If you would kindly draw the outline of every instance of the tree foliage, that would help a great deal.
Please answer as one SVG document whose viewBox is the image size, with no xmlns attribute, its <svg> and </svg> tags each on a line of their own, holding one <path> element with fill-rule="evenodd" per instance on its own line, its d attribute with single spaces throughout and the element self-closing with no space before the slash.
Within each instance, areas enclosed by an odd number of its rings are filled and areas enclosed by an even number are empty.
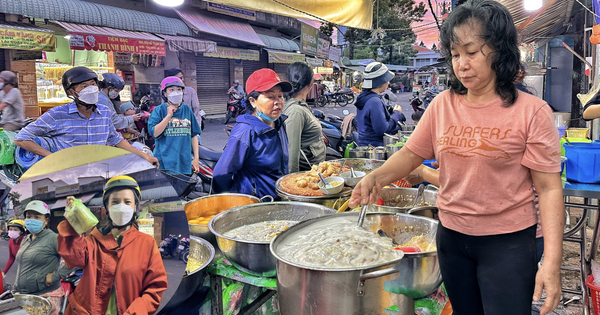
<svg viewBox="0 0 600 315">
<path fill-rule="evenodd" d="M 386 29 L 400 29 L 392 31 L 385 31 L 385 38 L 373 40 L 371 37 L 371 31 L 352 28 L 349 28 L 344 35 L 345 39 L 350 45 L 350 50 L 349 54 L 350 59 L 367 59 L 365 58 L 359 58 L 354 54 L 366 55 L 365 49 L 370 49 L 372 58 L 382 61 L 389 62 L 391 51 L 393 64 L 408 64 L 408 58 L 416 55 L 416 51 L 412 50 L 412 46 L 416 40 L 416 36 L 409 25 L 413 22 L 420 22 L 427 11 L 425 4 L 423 3 L 416 5 L 415 0 L 377 0 L 374 4 L 373 29 L 379 28 Z M 372 45 L 365 48 L 359 45 Z"/>
</svg>

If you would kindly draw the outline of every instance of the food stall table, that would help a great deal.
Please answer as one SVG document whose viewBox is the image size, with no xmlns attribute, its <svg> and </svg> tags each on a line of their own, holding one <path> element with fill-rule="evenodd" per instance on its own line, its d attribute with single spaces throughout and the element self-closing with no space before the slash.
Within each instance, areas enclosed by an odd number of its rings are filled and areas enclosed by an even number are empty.
<svg viewBox="0 0 600 315">
<path fill-rule="evenodd" d="M 582 295 L 582 302 L 584 306 L 584 315 L 590 315 L 589 296 L 585 283 L 587 276 L 590 274 L 591 260 L 596 256 L 598 248 L 598 233 L 600 225 L 600 215 L 596 215 L 592 239 L 590 252 L 586 254 L 586 223 L 591 210 L 600 210 L 600 204 L 593 205 L 593 199 L 600 201 L 600 184 L 589 184 L 570 182 L 563 177 L 563 194 L 565 198 L 565 208 L 571 207 L 583 209 L 582 216 L 574 226 L 564 232 L 564 240 L 579 244 L 581 254 L 580 264 L 579 268 L 562 266 L 562 270 L 579 272 L 581 279 L 581 290 L 576 290 L 565 288 L 562 289 L 563 292 L 578 295 Z M 583 204 L 579 204 L 571 202 L 568 197 L 577 197 L 584 198 Z"/>
</svg>

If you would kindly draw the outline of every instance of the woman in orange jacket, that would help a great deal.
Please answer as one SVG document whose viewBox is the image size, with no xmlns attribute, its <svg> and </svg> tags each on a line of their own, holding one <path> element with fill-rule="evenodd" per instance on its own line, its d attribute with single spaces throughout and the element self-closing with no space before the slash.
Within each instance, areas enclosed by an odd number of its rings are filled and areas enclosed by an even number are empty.
<svg viewBox="0 0 600 315">
<path fill-rule="evenodd" d="M 129 176 L 117 176 L 110 179 L 105 185 L 103 197 L 104 206 L 108 211 L 110 225 L 106 227 L 95 227 L 88 237 L 79 236 L 68 221 L 64 221 L 59 224 L 58 248 L 60 254 L 70 268 L 77 267 L 84 268 L 83 276 L 75 291 L 69 297 L 69 304 L 65 314 L 89 314 L 93 315 L 132 314 L 153 314 L 159 307 L 163 293 L 167 288 L 167 277 L 160 253 L 154 239 L 149 235 L 139 232 L 137 228 L 137 216 L 140 208 L 141 192 L 137 182 Z"/>
</svg>

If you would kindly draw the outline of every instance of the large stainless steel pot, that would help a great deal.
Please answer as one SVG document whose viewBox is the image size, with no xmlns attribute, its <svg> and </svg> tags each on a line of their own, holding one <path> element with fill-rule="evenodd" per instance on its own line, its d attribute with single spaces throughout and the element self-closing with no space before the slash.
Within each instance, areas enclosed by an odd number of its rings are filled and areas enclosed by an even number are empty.
<svg viewBox="0 0 600 315">
<path fill-rule="evenodd" d="M 396 144 L 396 143 L 401 141 L 397 135 L 392 135 L 385 133 L 384 132 L 383 141 L 385 147 L 386 145 L 386 147 L 390 144 Z"/>
<path fill-rule="evenodd" d="M 436 251 L 417 253 L 405 253 L 404 258 L 374 267 L 338 269 L 323 269 L 302 266 L 282 258 L 278 250 L 281 244 L 285 244 L 286 240 L 295 238 L 298 232 L 307 228 L 311 229 L 318 225 L 332 223 L 345 219 L 358 220 L 358 213 L 343 213 L 310 220 L 298 224 L 277 236 L 271 243 L 271 251 L 277 259 L 277 287 L 280 311 L 287 315 L 310 315 L 314 314 L 343 315 L 383 315 L 388 313 L 383 309 L 396 305 L 399 309 L 398 314 L 414 314 L 414 306 L 413 299 L 425 296 L 434 291 L 442 283 Z M 392 213 L 368 213 L 365 220 L 375 222 L 370 227 L 374 233 L 380 228 L 399 244 L 404 243 L 414 235 L 423 234 L 434 239 L 437 228 L 437 222 L 428 218 Z"/>
<path fill-rule="evenodd" d="M 349 151 L 349 157 L 352 158 L 368 158 L 368 147 L 358 147 L 356 148 L 351 148 Z"/>
<path fill-rule="evenodd" d="M 386 150 L 384 147 L 377 147 L 368 153 L 368 155 L 370 159 L 379 160 L 385 160 L 387 159 L 387 155 Z"/>
<path fill-rule="evenodd" d="M 188 222 L 199 217 L 204 217 L 214 215 L 230 209 L 236 207 L 250 204 L 259 203 L 261 199 L 249 195 L 229 193 L 225 193 L 221 194 L 211 195 L 195 199 L 188 202 L 184 203 L 184 208 Z M 218 248 L 216 238 L 210 231 L 207 225 L 188 224 L 190 235 L 196 236 L 207 240 L 216 249 Z M 216 255 L 220 256 L 221 252 L 217 252 Z"/>
<path fill-rule="evenodd" d="M 271 253 L 269 246 L 270 242 L 263 242 L 243 240 L 224 236 L 225 233 L 239 227 L 246 225 L 267 221 L 281 220 L 298 221 L 303 221 L 326 215 L 335 213 L 335 210 L 324 206 L 308 203 L 292 202 L 275 202 L 243 206 L 231 209 L 217 215 L 210 221 L 209 226 L 210 231 L 216 236 L 218 245 L 222 252 L 228 259 L 231 263 L 241 270 L 258 276 L 271 277 L 275 276 L 276 272 L 276 260 Z"/>
<path fill-rule="evenodd" d="M 52 310 L 52 305 L 48 299 L 43 297 L 34 295 L 26 294 L 14 294 L 14 298 L 17 300 L 21 307 L 27 306 L 32 307 L 38 308 L 46 310 L 45 314 L 50 314 Z"/>
<path fill-rule="evenodd" d="M 407 213 L 411 208 L 418 189 L 414 188 L 385 188 L 380 191 L 380 196 L 384 201 L 384 205 L 375 205 L 373 206 L 376 211 L 381 212 Z M 436 203 L 437 201 L 438 191 L 427 189 L 423 191 L 422 199 L 412 213 L 418 215 L 424 216 L 437 219 Z M 420 204 L 424 201 L 425 205 Z"/>
<path fill-rule="evenodd" d="M 190 246 L 189 250 L 188 263 L 185 270 L 184 274 L 184 278 L 190 276 L 191 276 L 207 267 L 211 263 L 215 257 L 215 248 L 207 241 L 201 238 L 194 236 L 190 236 Z"/>
</svg>

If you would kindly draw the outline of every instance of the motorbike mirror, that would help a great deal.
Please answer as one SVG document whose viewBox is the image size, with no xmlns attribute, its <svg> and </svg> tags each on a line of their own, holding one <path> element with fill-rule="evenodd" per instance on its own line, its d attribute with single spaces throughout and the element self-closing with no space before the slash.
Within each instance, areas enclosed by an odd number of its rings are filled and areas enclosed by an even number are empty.
<svg viewBox="0 0 600 315">
<path fill-rule="evenodd" d="M 343 110 L 343 114 L 345 115 L 349 115 L 350 111 L 349 113 L 349 110 L 345 110 L 347 109 Z"/>
</svg>

